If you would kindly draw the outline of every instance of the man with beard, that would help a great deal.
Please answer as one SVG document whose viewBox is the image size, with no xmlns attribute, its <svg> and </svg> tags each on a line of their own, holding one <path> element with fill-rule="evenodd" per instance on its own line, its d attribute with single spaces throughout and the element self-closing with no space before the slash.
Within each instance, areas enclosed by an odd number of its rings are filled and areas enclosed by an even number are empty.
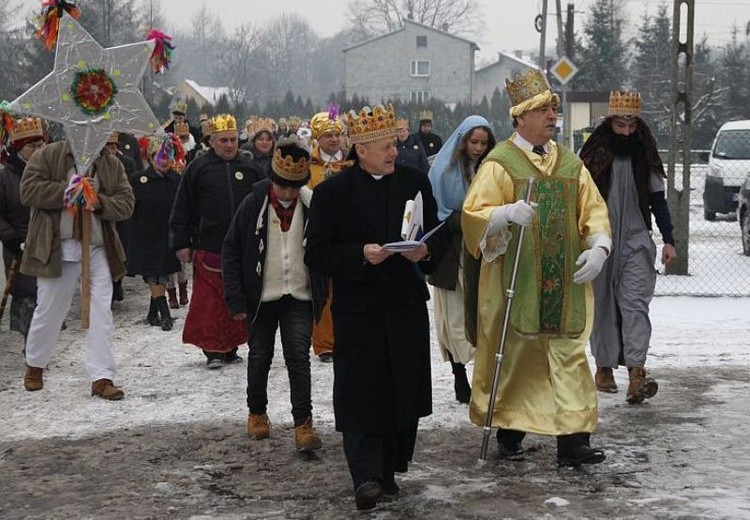
<svg viewBox="0 0 750 520">
<path fill-rule="evenodd" d="M 649 306 L 654 294 L 656 275 L 655 269 L 656 247 L 651 237 L 653 213 L 664 243 L 660 262 L 665 265 L 676 258 L 670 213 L 665 196 L 664 170 L 654 138 L 648 126 L 640 116 L 641 98 L 637 92 L 611 92 L 609 103 L 609 114 L 591 135 L 581 150 L 580 155 L 607 203 L 613 235 L 613 243 L 609 261 L 593 284 L 597 309 L 590 345 L 597 364 L 595 379 L 598 391 L 612 393 L 618 392 L 612 370 L 623 364 L 629 371 L 629 385 L 625 401 L 636 405 L 656 394 L 658 386 L 655 380 L 647 376 L 645 365 L 651 334 Z"/>
</svg>

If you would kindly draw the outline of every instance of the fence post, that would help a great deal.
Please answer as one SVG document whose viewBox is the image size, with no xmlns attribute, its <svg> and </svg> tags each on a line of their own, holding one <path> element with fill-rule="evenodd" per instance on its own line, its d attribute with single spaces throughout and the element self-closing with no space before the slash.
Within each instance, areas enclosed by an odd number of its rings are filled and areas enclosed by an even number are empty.
<svg viewBox="0 0 750 520">
<path fill-rule="evenodd" d="M 671 90 L 671 110 L 668 167 L 668 202 L 673 218 L 675 243 L 678 258 L 665 269 L 666 274 L 688 275 L 689 261 L 690 201 L 690 155 L 692 132 L 692 88 L 693 66 L 694 0 L 674 0 L 672 37 Z M 679 159 L 682 163 L 682 182 L 681 189 L 677 189 L 675 175 L 676 164 Z M 679 38 L 684 27 L 684 42 Z M 683 6 L 687 7 L 684 14 L 682 10 Z"/>
</svg>

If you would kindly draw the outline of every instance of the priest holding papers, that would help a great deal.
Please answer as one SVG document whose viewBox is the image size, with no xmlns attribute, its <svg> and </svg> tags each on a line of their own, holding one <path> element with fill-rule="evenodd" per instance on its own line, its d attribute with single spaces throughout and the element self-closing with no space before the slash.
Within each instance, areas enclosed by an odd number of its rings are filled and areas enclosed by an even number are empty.
<svg viewBox="0 0 750 520">
<path fill-rule="evenodd" d="M 361 510 L 373 508 L 382 497 L 396 495 L 399 489 L 393 473 L 406 471 L 414 450 L 419 418 L 432 414 L 431 391 L 429 325 L 426 302 L 429 294 L 421 273 L 430 273 L 445 250 L 439 233 L 407 251 L 399 253 L 385 250 L 383 244 L 400 241 L 406 201 L 413 201 L 421 192 L 423 229 L 432 230 L 438 224 L 436 204 L 429 181 L 423 173 L 405 166 L 396 166 L 396 117 L 390 104 L 347 114 L 354 165 L 316 187 L 308 222 L 305 261 L 310 268 L 331 278 L 333 294 L 332 310 L 336 348 L 334 360 L 334 405 L 336 429 L 343 433 L 343 446 L 354 485 L 356 506 Z"/>
</svg>

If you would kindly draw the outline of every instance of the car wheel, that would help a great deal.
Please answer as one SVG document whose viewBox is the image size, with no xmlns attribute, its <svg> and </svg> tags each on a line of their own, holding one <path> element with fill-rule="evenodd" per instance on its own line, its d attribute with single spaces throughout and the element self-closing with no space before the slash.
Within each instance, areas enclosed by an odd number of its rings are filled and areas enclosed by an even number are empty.
<svg viewBox="0 0 750 520">
<path fill-rule="evenodd" d="M 750 210 L 746 209 L 742 217 L 741 225 L 741 229 L 743 250 L 744 255 L 750 256 Z"/>
<path fill-rule="evenodd" d="M 704 211 L 704 216 L 705 220 L 710 221 L 714 221 L 716 218 L 716 213 L 705 210 Z"/>
</svg>

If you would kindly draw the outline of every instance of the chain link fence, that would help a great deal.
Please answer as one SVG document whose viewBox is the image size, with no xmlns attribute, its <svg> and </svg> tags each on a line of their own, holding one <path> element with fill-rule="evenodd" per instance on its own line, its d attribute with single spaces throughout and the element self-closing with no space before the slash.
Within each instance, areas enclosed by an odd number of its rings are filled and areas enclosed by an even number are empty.
<svg viewBox="0 0 750 520">
<path fill-rule="evenodd" d="M 697 150 L 691 154 L 693 162 L 690 166 L 690 203 L 688 261 L 688 275 L 666 275 L 658 257 L 656 266 L 658 271 L 656 294 L 661 295 L 740 296 L 750 296 L 750 212 L 747 208 L 750 185 L 750 121 L 728 123 L 720 130 L 711 150 Z M 675 167 L 675 186 L 679 189 L 682 185 L 682 165 L 678 163 Z M 654 237 L 658 246 L 661 242 L 657 232 Z"/>
</svg>

